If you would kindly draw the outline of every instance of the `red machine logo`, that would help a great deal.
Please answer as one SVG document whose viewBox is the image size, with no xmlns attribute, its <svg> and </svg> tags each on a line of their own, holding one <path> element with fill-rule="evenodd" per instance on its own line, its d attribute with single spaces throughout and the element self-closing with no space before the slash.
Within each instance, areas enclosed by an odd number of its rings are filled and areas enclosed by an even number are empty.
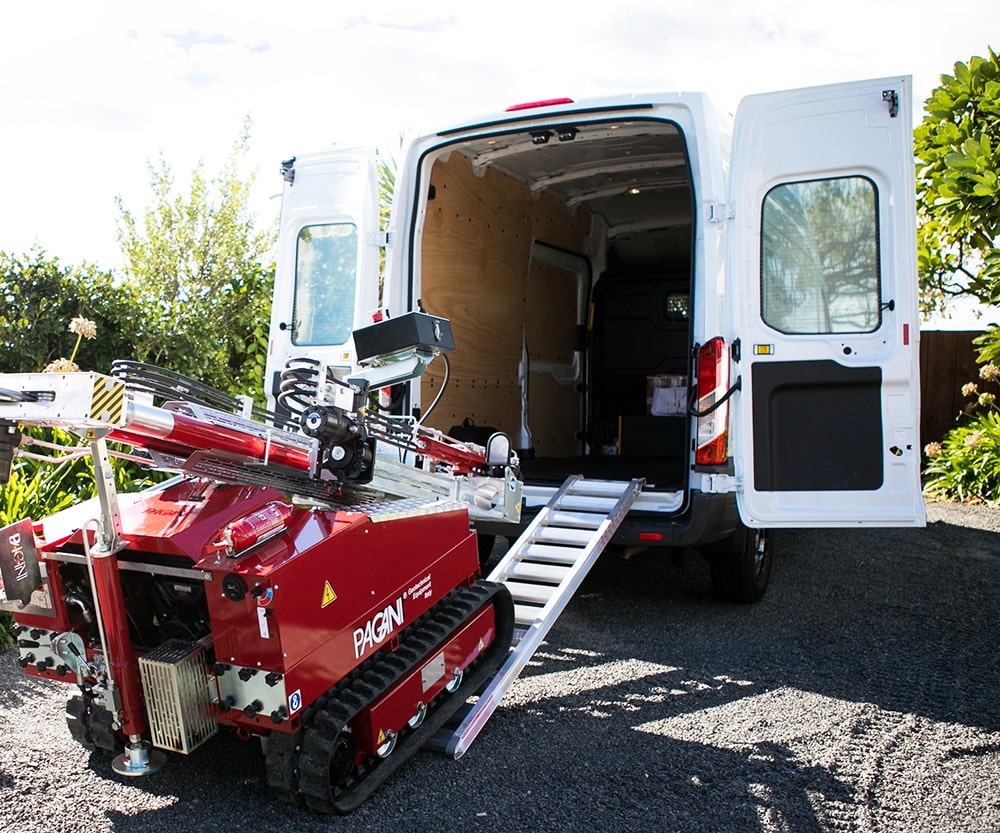
<svg viewBox="0 0 1000 833">
<path fill-rule="evenodd" d="M 31 521 L 24 520 L 0 530 L 0 587 L 9 602 L 16 600 L 25 606 L 30 602 L 33 592 L 43 586 L 37 551 L 35 547 Z"/>
<path fill-rule="evenodd" d="M 388 639 L 403 622 L 403 603 L 404 597 L 400 596 L 396 601 L 377 613 L 362 627 L 355 629 L 353 636 L 356 659 L 360 658 L 367 650 L 376 646 Z"/>
</svg>

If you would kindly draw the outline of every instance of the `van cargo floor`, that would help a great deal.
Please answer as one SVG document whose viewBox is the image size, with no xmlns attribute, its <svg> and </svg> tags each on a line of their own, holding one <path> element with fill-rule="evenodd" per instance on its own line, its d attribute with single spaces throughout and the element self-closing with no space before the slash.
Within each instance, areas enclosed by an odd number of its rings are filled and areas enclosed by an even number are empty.
<svg viewBox="0 0 1000 833">
<path fill-rule="evenodd" d="M 538 484 L 547 483 L 561 484 L 571 474 L 582 474 L 586 479 L 627 480 L 640 476 L 646 480 L 647 488 L 666 490 L 678 490 L 684 488 L 685 459 L 680 457 L 651 457 L 643 458 L 619 456 L 590 455 L 574 457 L 545 457 L 521 460 L 521 468 L 525 482 Z"/>
</svg>

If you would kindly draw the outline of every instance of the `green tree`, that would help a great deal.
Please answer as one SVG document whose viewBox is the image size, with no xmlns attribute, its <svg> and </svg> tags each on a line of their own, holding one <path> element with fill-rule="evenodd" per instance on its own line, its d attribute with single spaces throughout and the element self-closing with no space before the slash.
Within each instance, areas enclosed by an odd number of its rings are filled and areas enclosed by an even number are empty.
<svg viewBox="0 0 1000 833">
<path fill-rule="evenodd" d="M 22 372 L 39 371 L 56 358 L 70 356 L 77 338 L 68 330 L 72 319 L 81 316 L 95 322 L 98 337 L 80 342 L 75 361 L 84 369 L 108 372 L 113 359 L 132 357 L 141 321 L 137 297 L 129 285 L 124 285 L 109 273 L 87 264 L 76 267 L 62 266 L 57 259 L 37 248 L 22 256 L 0 253 L 0 372 Z"/>
<path fill-rule="evenodd" d="M 176 189 L 172 169 L 162 157 L 149 168 L 153 199 L 140 219 L 118 199 L 120 213 L 118 234 L 125 260 L 125 273 L 138 292 L 145 322 L 137 346 L 137 358 L 180 372 L 231 393 L 250 393 L 261 403 L 274 270 L 273 259 L 275 229 L 259 230 L 255 214 L 249 208 L 249 195 L 257 173 L 241 175 L 241 164 L 248 151 L 251 122 L 247 119 L 220 174 L 208 177 L 201 162 L 194 170 L 186 193 Z"/>
<path fill-rule="evenodd" d="M 967 294 L 986 304 L 1000 304 L 1000 253 L 996 247 L 1000 232 L 1000 186 L 997 172 L 1000 168 L 1000 58 L 989 48 L 988 58 L 976 57 L 955 64 L 954 75 L 941 75 L 941 82 L 925 103 L 925 117 L 915 131 L 915 152 L 917 159 L 918 252 L 922 309 L 926 312 L 946 311 L 948 299 Z"/>
</svg>

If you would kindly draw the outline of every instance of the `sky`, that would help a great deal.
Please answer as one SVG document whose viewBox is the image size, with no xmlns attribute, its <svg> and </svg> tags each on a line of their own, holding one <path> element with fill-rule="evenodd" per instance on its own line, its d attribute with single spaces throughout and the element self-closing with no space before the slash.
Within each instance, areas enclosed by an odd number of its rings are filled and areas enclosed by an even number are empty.
<svg viewBox="0 0 1000 833">
<path fill-rule="evenodd" d="M 116 236 L 119 196 L 127 209 L 141 213 L 150 200 L 148 164 L 163 155 L 182 187 L 199 161 L 209 175 L 220 172 L 247 115 L 253 120 L 245 171 L 258 175 L 251 206 L 262 224 L 274 221 L 280 208 L 280 161 L 296 154 L 367 144 L 395 151 L 401 134 L 431 130 L 519 102 L 566 96 L 576 99 L 630 92 L 705 91 L 721 113 L 734 113 L 741 97 L 751 93 L 894 75 L 913 75 L 915 123 L 920 121 L 923 100 L 955 62 L 1000 47 L 1000 4 L 995 0 L 966 0 L 952 6 L 926 0 L 839 0 L 835 3 L 729 0 L 681 3 L 664 0 L 615 0 L 611 3 L 509 0 L 484 4 L 443 0 L 334 0 L 279 3 L 254 0 L 153 3 L 50 0 L 44 3 L 3 3 L 0 9 L 0 149 L 4 186 L 0 192 L 0 251 L 21 255 L 37 245 L 66 265 L 90 262 L 111 270 L 122 266 Z"/>
</svg>

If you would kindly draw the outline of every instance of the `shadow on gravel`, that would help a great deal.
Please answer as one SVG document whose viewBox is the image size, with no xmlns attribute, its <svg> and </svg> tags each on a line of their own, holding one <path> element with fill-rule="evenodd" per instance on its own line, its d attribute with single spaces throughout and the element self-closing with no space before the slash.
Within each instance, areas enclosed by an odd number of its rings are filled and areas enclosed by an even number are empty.
<svg viewBox="0 0 1000 833">
<path fill-rule="evenodd" d="M 157 796 L 176 799 L 168 807 L 134 814 L 123 808 L 105 812 L 115 833 L 145 833 L 149 831 L 215 831 L 251 827 L 255 832 L 360 830 L 398 833 L 461 830 L 482 831 L 658 831 L 747 831 L 783 829 L 811 833 L 829 829 L 830 819 L 817 813 L 813 800 L 820 795 L 825 804 L 851 807 L 851 789 L 818 764 L 798 761 L 786 746 L 761 742 L 736 751 L 634 731 L 634 716 L 625 711 L 599 721 L 583 712 L 572 710 L 548 717 L 503 714 L 466 757 L 456 762 L 423 752 L 357 811 L 344 819 L 332 819 L 280 803 L 269 794 L 259 776 L 263 764 L 250 748 L 224 737 L 207 756 L 200 751 L 186 761 L 171 760 L 171 768 L 142 783 L 144 789 Z"/>
<path fill-rule="evenodd" d="M 1000 730 L 1000 708 L 997 646 L 1000 642 L 1000 537 L 997 533 L 936 521 L 921 530 L 780 530 L 775 534 L 777 552 L 770 590 L 759 604 L 743 607 L 715 602 L 704 563 L 695 555 L 679 571 L 651 550 L 625 561 L 609 553 L 600 560 L 557 629 L 560 636 L 574 635 L 578 647 L 636 657 L 683 668 L 688 676 L 712 680 L 719 676 L 750 681 L 756 691 L 788 686 L 822 695 L 992 731 Z M 632 637 L 659 623 L 661 639 L 637 641 Z M 591 627 L 600 633 L 595 645 Z"/>
<path fill-rule="evenodd" d="M 0 651 L 0 663 L 3 667 L 0 671 L 4 679 L 10 681 L 4 686 L 0 687 L 0 712 L 13 709 L 23 704 L 34 700 L 44 693 L 60 690 L 69 690 L 62 684 L 27 676 L 17 663 L 17 653 L 14 649 L 7 651 Z"/>
</svg>

